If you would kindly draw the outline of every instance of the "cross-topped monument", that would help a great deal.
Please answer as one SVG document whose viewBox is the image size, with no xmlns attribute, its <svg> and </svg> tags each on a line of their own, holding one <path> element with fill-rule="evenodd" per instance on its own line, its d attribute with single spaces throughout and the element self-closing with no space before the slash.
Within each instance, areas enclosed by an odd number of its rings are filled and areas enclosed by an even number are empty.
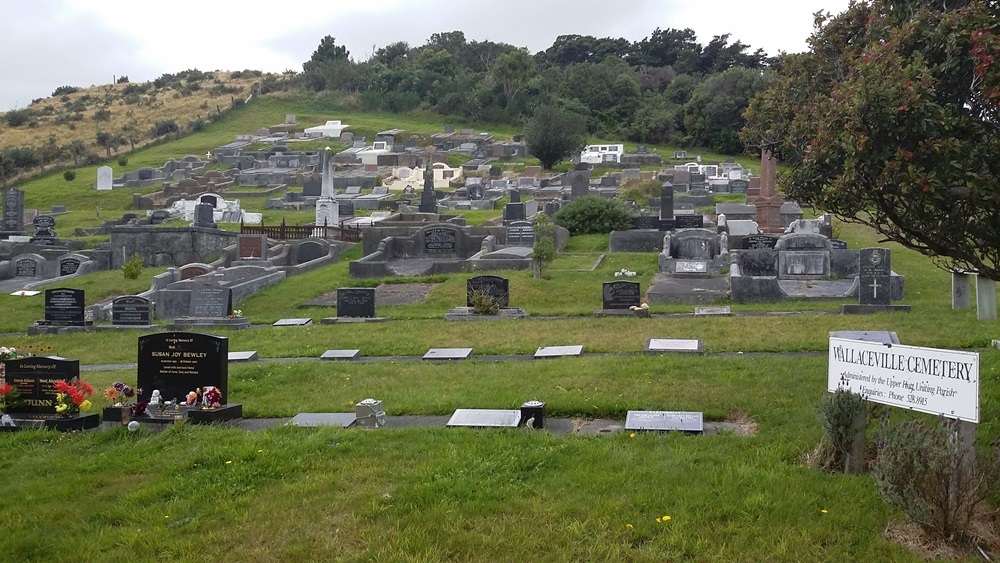
<svg viewBox="0 0 1000 563">
<path fill-rule="evenodd" d="M 770 149 L 763 149 L 761 160 L 760 193 L 753 203 L 756 209 L 756 221 L 760 230 L 764 233 L 784 233 L 784 228 L 781 218 L 781 207 L 784 201 L 776 192 L 776 161 Z"/>
<path fill-rule="evenodd" d="M 427 157 L 423 177 L 423 189 L 420 202 L 418 209 L 419 213 L 436 213 L 436 200 L 434 194 L 433 151 L 433 147 L 427 148 Z"/>
</svg>

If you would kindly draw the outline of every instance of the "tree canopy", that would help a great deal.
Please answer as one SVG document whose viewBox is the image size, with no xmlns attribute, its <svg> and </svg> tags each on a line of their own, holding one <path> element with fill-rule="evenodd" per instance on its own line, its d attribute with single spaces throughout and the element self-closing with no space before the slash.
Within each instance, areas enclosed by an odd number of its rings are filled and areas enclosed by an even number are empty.
<svg viewBox="0 0 1000 563">
<path fill-rule="evenodd" d="M 876 0 L 852 5 L 836 17 L 818 14 L 809 52 L 780 58 L 774 80 L 749 105 L 742 137 L 755 151 L 769 147 L 792 167 L 782 182 L 786 197 L 836 213 L 846 220 L 869 225 L 889 239 L 933 257 L 944 267 L 975 270 L 992 279 L 1000 279 L 1000 190 L 996 189 L 1000 170 L 1000 74 L 996 60 L 1000 47 L 997 5 L 976 1 L 946 3 Z"/>
<path fill-rule="evenodd" d="M 583 148 L 586 138 L 586 128 L 584 118 L 578 114 L 558 107 L 548 106 L 539 106 L 527 126 L 526 133 L 526 142 L 533 155 L 538 158 L 544 168 L 549 169 L 557 163 Z"/>
</svg>

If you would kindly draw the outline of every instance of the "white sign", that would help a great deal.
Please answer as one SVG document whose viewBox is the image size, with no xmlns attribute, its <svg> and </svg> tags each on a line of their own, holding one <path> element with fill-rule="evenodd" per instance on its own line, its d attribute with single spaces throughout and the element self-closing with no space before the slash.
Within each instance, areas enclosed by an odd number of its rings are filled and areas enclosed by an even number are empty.
<svg viewBox="0 0 1000 563">
<path fill-rule="evenodd" d="M 839 388 L 844 388 L 864 396 L 866 400 L 922 412 L 941 415 L 975 423 L 979 423 L 979 354 L 977 353 L 898 345 L 834 338 L 829 338 L 829 355 L 828 390 L 832 392 Z"/>
</svg>

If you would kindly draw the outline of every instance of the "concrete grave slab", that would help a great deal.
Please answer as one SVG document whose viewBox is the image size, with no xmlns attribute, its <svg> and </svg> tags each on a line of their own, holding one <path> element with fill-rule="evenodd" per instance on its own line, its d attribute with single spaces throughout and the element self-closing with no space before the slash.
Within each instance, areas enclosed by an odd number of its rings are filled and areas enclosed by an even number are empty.
<svg viewBox="0 0 1000 563">
<path fill-rule="evenodd" d="M 306 326 L 312 324 L 312 318 L 287 318 L 285 319 L 281 319 L 275 322 L 272 326 Z"/>
<path fill-rule="evenodd" d="M 472 427 L 476 428 L 497 427 L 517 427 L 520 421 L 521 414 L 519 410 L 471 409 L 457 409 L 448 422 L 446 426 L 451 427 Z"/>
<path fill-rule="evenodd" d="M 666 431 L 676 430 L 685 432 L 698 433 L 704 432 L 703 419 L 703 412 L 669 411 L 634 411 L 630 410 L 627 414 L 625 425 L 625 431 L 633 430 Z"/>
<path fill-rule="evenodd" d="M 647 339 L 644 346 L 644 351 L 648 353 L 665 353 L 669 352 L 690 353 L 703 353 L 703 341 L 696 339 Z"/>
<path fill-rule="evenodd" d="M 360 355 L 360 350 L 356 349 L 352 350 L 343 349 L 339 350 L 330 349 L 332 350 L 327 350 L 319 357 L 323 360 L 356 360 Z"/>
<path fill-rule="evenodd" d="M 345 428 L 349 427 L 355 422 L 356 418 L 355 413 L 300 413 L 291 419 L 288 425 L 311 428 L 325 426 L 339 426 Z"/>
<path fill-rule="evenodd" d="M 715 306 L 711 307 L 695 307 L 695 312 L 693 313 L 697 316 L 731 316 L 732 312 L 730 306 Z"/>
<path fill-rule="evenodd" d="M 472 356 L 473 348 L 436 348 L 434 349 L 430 349 L 423 357 L 424 360 L 462 360 L 467 359 Z"/>
<path fill-rule="evenodd" d="M 243 362 L 256 361 L 259 359 L 257 351 L 236 351 L 232 352 L 228 352 L 228 362 Z"/>
<path fill-rule="evenodd" d="M 537 349 L 534 355 L 535 359 L 560 357 L 567 356 L 578 356 L 582 354 L 582 345 L 572 345 L 568 346 L 544 346 Z"/>
</svg>

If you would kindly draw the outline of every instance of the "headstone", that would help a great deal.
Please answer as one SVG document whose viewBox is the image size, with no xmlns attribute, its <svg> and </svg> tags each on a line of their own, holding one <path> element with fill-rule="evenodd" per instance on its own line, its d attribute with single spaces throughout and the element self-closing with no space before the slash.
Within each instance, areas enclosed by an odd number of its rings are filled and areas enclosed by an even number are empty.
<svg viewBox="0 0 1000 563">
<path fill-rule="evenodd" d="M 744 237 L 742 243 L 742 249 L 746 250 L 751 249 L 765 249 L 774 248 L 777 241 L 776 237 L 760 234 L 753 234 Z"/>
<path fill-rule="evenodd" d="M 258 352 L 254 350 L 255 351 L 234 351 L 227 354 L 228 358 L 228 362 L 232 363 L 235 362 L 244 362 L 257 361 L 259 358 Z"/>
<path fill-rule="evenodd" d="M 489 173 L 490 178 L 499 178 L 502 176 L 503 170 L 498 166 L 491 166 Z"/>
<path fill-rule="evenodd" d="M 968 272 L 952 270 L 951 274 L 952 300 L 952 306 L 953 310 L 966 310 L 971 308 L 971 281 L 972 275 Z"/>
<path fill-rule="evenodd" d="M 848 246 L 847 242 L 839 239 L 829 239 L 831 250 L 847 250 Z"/>
<path fill-rule="evenodd" d="M 507 225 L 506 244 L 509 246 L 533 247 L 535 242 L 535 230 L 533 224 L 528 221 L 512 221 Z"/>
<path fill-rule="evenodd" d="M 225 318 L 232 313 L 232 293 L 230 288 L 226 287 L 200 285 L 194 287 L 191 292 L 190 316 L 201 318 Z"/>
<path fill-rule="evenodd" d="M 673 201 L 674 191 L 673 186 L 671 182 L 664 182 L 661 187 L 660 196 L 660 205 L 659 216 L 661 220 L 672 220 L 674 217 Z"/>
<path fill-rule="evenodd" d="M 325 147 L 322 153 L 322 170 L 321 191 L 320 198 L 317 200 L 315 210 L 315 226 L 338 226 L 340 221 L 340 211 L 338 201 L 334 198 L 333 157 L 332 151 L 330 147 Z"/>
<path fill-rule="evenodd" d="M 138 387 L 142 390 L 138 400 L 148 401 L 153 390 L 159 390 L 162 397 L 166 400 L 182 399 L 190 391 L 211 386 L 218 388 L 222 396 L 221 404 L 228 404 L 228 338 L 185 332 L 168 332 L 141 336 L 138 340 Z"/>
<path fill-rule="evenodd" d="M 3 209 L 2 224 L 0 224 L 0 231 L 15 233 L 23 232 L 24 210 L 24 191 L 17 188 L 9 188 L 3 192 Z"/>
<path fill-rule="evenodd" d="M 194 223 L 191 225 L 195 227 L 212 228 L 217 228 L 217 224 L 214 221 L 214 206 L 209 203 L 198 203 L 195 207 Z"/>
<path fill-rule="evenodd" d="M 32 238 L 32 242 L 36 243 L 40 241 L 37 239 L 54 239 L 56 236 L 54 229 L 56 222 L 54 217 L 50 215 L 39 215 L 34 218 L 33 223 L 35 228 L 35 232 Z"/>
<path fill-rule="evenodd" d="M 466 306 L 473 307 L 472 300 L 474 292 L 483 292 L 499 302 L 500 306 L 503 308 L 509 307 L 509 280 L 500 276 L 486 275 L 471 278 L 467 280 L 467 301 Z"/>
<path fill-rule="evenodd" d="M 265 235 L 252 235 L 240 234 L 238 238 L 238 254 L 239 258 L 247 258 L 266 259 L 267 244 Z"/>
<path fill-rule="evenodd" d="M 332 350 L 327 350 L 319 357 L 323 360 L 354 360 L 358 358 L 360 354 L 360 349 L 330 349 Z"/>
<path fill-rule="evenodd" d="M 997 319 L 996 281 L 981 275 L 976 275 L 976 282 L 977 319 L 981 321 L 991 321 Z"/>
<path fill-rule="evenodd" d="M 644 144 L 639 144 L 638 143 L 636 152 L 639 154 L 644 154 L 648 152 L 647 150 L 647 146 Z"/>
<path fill-rule="evenodd" d="M 889 249 L 885 248 L 865 248 L 860 250 L 859 257 L 859 305 L 890 305 L 891 256 Z"/>
<path fill-rule="evenodd" d="M 492 409 L 457 409 L 453 414 L 446 425 L 448 427 L 468 427 L 475 428 L 508 427 L 512 428 L 517 427 L 520 422 L 521 412 L 519 409 L 506 410 Z"/>
<path fill-rule="evenodd" d="M 139 326 L 150 326 L 152 318 L 152 304 L 150 300 L 146 298 L 138 296 L 122 296 L 115 298 L 112 302 L 112 325 Z"/>
<path fill-rule="evenodd" d="M 746 194 L 749 186 L 749 182 L 747 180 L 739 179 L 733 179 L 728 182 L 730 193 L 741 193 Z"/>
<path fill-rule="evenodd" d="M 59 276 L 65 276 L 75 274 L 81 265 L 81 260 L 73 257 L 68 257 L 58 260 Z"/>
<path fill-rule="evenodd" d="M 15 277 L 35 277 L 38 275 L 37 268 L 37 263 L 35 260 L 28 258 L 23 258 L 15 261 Z"/>
<path fill-rule="evenodd" d="M 311 428 L 329 426 L 348 428 L 356 421 L 356 413 L 298 413 L 288 422 L 292 426 Z"/>
<path fill-rule="evenodd" d="M 96 190 L 112 190 L 113 188 L 112 181 L 113 183 L 113 169 L 108 166 L 100 166 L 97 170 Z"/>
<path fill-rule="evenodd" d="M 616 281 L 611 282 L 604 282 L 602 294 L 602 309 L 628 309 L 633 306 L 641 306 L 641 296 L 640 285 L 638 282 Z"/>
<path fill-rule="evenodd" d="M 509 193 L 510 203 L 519 203 L 521 200 L 521 198 L 519 190 L 515 188 L 510 190 Z"/>
<path fill-rule="evenodd" d="M 676 229 L 691 228 L 703 228 L 704 224 L 704 217 L 700 214 L 688 214 L 684 215 L 674 215 L 675 222 L 674 224 Z"/>
<path fill-rule="evenodd" d="M 703 345 L 701 340 L 693 339 L 654 339 L 647 339 L 643 350 L 648 353 L 665 353 L 669 352 L 688 353 L 703 353 Z"/>
<path fill-rule="evenodd" d="M 473 348 L 436 348 L 428 350 L 422 358 L 423 360 L 462 360 L 470 358 L 473 352 Z"/>
<path fill-rule="evenodd" d="M 659 229 L 659 218 L 651 216 L 632 217 L 632 229 L 651 229 L 655 230 Z"/>
<path fill-rule="evenodd" d="M 433 155 L 432 153 L 428 158 L 425 164 L 425 168 L 423 176 L 423 189 L 421 193 L 421 198 L 418 207 L 418 212 L 423 213 L 435 213 L 437 208 L 434 192 Z"/>
<path fill-rule="evenodd" d="M 337 317 L 375 318 L 375 310 L 375 288 L 349 288 L 338 288 L 337 293 Z"/>
<path fill-rule="evenodd" d="M 273 323 L 272 326 L 278 327 L 287 326 L 305 326 L 312 325 L 312 318 L 283 318 Z"/>
<path fill-rule="evenodd" d="M 687 158 L 687 154 L 686 151 L 674 151 L 673 156 L 674 159 L 683 159 Z"/>
<path fill-rule="evenodd" d="M 577 170 L 566 173 L 569 175 L 571 192 L 570 199 L 576 199 L 590 195 L 589 194 L 589 170 Z"/>
<path fill-rule="evenodd" d="M 457 233 L 455 229 L 440 227 L 429 228 L 424 231 L 424 252 L 432 254 L 443 253 L 452 253 L 456 252 Z"/>
<path fill-rule="evenodd" d="M 56 394 L 55 385 L 57 381 L 69 381 L 79 376 L 79 361 L 54 357 L 35 356 L 19 359 L 5 360 L 5 382 L 18 390 L 19 401 L 7 406 L 7 413 L 14 414 L 56 415 Z"/>
<path fill-rule="evenodd" d="M 504 222 L 507 223 L 515 221 L 526 221 L 526 203 L 509 203 L 504 206 L 503 215 Z"/>
<path fill-rule="evenodd" d="M 568 356 L 578 356 L 582 354 L 582 345 L 570 345 L 568 346 L 544 346 L 537 348 L 533 358 L 540 359 L 561 357 Z"/>
<path fill-rule="evenodd" d="M 625 430 L 680 431 L 695 433 L 703 433 L 703 412 L 655 411 L 630 411 L 626 415 Z"/>
<path fill-rule="evenodd" d="M 45 321 L 50 324 L 63 325 L 81 325 L 85 324 L 84 309 L 84 290 L 65 288 L 45 289 Z"/>
</svg>

